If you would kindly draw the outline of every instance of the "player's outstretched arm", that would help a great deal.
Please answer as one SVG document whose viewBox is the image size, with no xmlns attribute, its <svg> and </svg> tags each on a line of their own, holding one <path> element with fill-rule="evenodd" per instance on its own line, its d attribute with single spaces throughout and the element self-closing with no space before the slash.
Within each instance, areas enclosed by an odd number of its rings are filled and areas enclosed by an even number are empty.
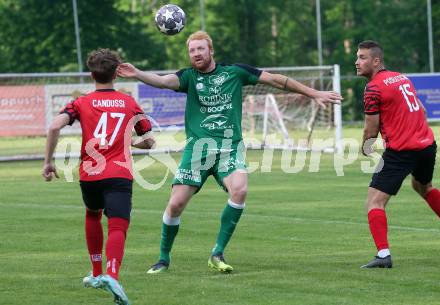
<svg viewBox="0 0 440 305">
<path fill-rule="evenodd" d="M 53 177 L 59 178 L 58 173 L 57 175 L 56 169 L 52 161 L 53 155 L 59 138 L 60 130 L 64 127 L 69 123 L 70 119 L 69 115 L 65 113 L 57 115 L 49 128 L 47 136 L 46 146 L 45 157 L 42 174 L 46 181 L 51 181 Z"/>
<path fill-rule="evenodd" d="M 117 70 L 118 76 L 126 78 L 134 78 L 145 83 L 154 87 L 161 88 L 165 88 L 173 90 L 179 89 L 180 82 L 178 76 L 175 74 L 159 75 L 154 73 L 142 71 L 138 69 L 130 63 L 123 63 L 118 66 Z"/>
<path fill-rule="evenodd" d="M 342 97 L 339 93 L 332 91 L 319 91 L 303 84 L 295 80 L 284 75 L 278 74 L 274 74 L 264 71 L 263 71 L 259 79 L 259 83 L 263 83 L 276 88 L 285 90 L 301 94 L 311 98 L 315 100 L 320 106 L 325 107 L 326 103 L 340 104 Z"/>
</svg>

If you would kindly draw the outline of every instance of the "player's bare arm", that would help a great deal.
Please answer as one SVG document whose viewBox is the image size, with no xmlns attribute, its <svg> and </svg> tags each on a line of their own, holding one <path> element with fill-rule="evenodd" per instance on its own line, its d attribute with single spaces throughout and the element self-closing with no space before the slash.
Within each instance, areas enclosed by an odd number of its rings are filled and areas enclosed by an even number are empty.
<svg viewBox="0 0 440 305">
<path fill-rule="evenodd" d="M 367 156 L 373 152 L 372 144 L 373 144 L 379 133 L 380 127 L 380 118 L 379 114 L 370 115 L 366 114 L 365 113 L 364 129 L 362 145 L 362 153 L 366 156 Z"/>
<path fill-rule="evenodd" d="M 156 142 L 152 134 L 152 132 L 149 132 L 139 137 L 133 138 L 132 137 L 132 141 L 131 146 L 136 148 L 143 149 L 154 149 L 156 146 Z"/>
<path fill-rule="evenodd" d="M 146 84 L 159 88 L 165 88 L 173 90 L 177 90 L 180 84 L 178 76 L 174 74 L 160 75 L 154 73 L 142 71 L 138 69 L 130 63 L 124 63 L 119 65 L 117 70 L 118 76 L 126 78 L 134 78 Z"/>
<path fill-rule="evenodd" d="M 340 104 L 342 97 L 339 93 L 332 91 L 319 91 L 315 89 L 309 87 L 295 80 L 284 75 L 278 74 L 274 74 L 267 72 L 263 71 L 259 79 L 259 83 L 263 83 L 276 88 L 293 92 L 301 94 L 311 98 L 315 100 L 321 107 L 325 107 L 326 103 Z"/>
<path fill-rule="evenodd" d="M 58 173 L 57 175 L 56 169 L 52 162 L 53 155 L 59 138 L 60 130 L 64 127 L 69 123 L 70 119 L 69 115 L 65 113 L 57 115 L 48 130 L 46 146 L 45 157 L 42 174 L 46 181 L 51 181 L 53 177 L 59 178 Z"/>
</svg>

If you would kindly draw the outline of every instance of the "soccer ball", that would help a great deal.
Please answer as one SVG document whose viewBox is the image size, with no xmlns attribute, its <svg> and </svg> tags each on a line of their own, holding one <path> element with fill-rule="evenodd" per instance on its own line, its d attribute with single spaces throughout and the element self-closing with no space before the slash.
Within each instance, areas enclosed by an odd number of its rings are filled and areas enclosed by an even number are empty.
<svg viewBox="0 0 440 305">
<path fill-rule="evenodd" d="M 174 35 L 180 32 L 184 28 L 186 20 L 185 16 L 185 12 L 178 6 L 173 4 L 168 4 L 161 7 L 157 12 L 155 18 L 156 25 L 159 31 L 167 35 Z"/>
</svg>

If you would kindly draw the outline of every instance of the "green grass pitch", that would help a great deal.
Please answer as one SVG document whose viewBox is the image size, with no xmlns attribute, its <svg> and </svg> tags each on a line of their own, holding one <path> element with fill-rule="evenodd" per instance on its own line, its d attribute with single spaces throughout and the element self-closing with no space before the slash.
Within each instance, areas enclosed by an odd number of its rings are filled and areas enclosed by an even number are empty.
<svg viewBox="0 0 440 305">
<path fill-rule="evenodd" d="M 211 177 L 200 193 L 195 196 L 182 216 L 182 225 L 172 253 L 172 264 L 168 273 L 147 277 L 146 268 L 157 260 L 160 236 L 162 214 L 170 192 L 169 182 L 157 191 L 146 191 L 135 184 L 133 200 L 134 207 L 120 279 L 132 303 L 136 305 L 191 305 L 344 304 L 440 304 L 440 221 L 411 189 L 407 179 L 398 195 L 388 205 L 389 237 L 395 267 L 390 270 L 360 270 L 359 266 L 370 260 L 375 253 L 375 248 L 369 232 L 364 207 L 365 198 L 370 175 L 360 172 L 360 160 L 345 168 L 345 177 L 336 177 L 332 155 L 323 155 L 319 173 L 309 173 L 308 168 L 297 174 L 286 174 L 280 168 L 280 153 L 275 152 L 271 173 L 263 173 L 259 170 L 249 175 L 249 191 L 246 209 L 225 254 L 228 261 L 235 269 L 234 274 L 224 275 L 208 270 L 207 261 L 218 230 L 220 214 L 228 198 Z M 82 288 L 82 278 L 90 269 L 84 238 L 84 212 L 78 182 L 68 183 L 62 179 L 49 183 L 44 182 L 40 175 L 42 162 L 24 162 L 0 163 L 0 304 L 47 305 L 112 304 L 112 297 L 105 291 Z M 159 182 L 167 171 L 159 162 L 143 171 L 143 176 L 154 182 Z M 253 151 L 248 154 L 248 161 L 261 162 L 261 151 Z M 438 170 L 433 183 L 440 185 Z"/>
</svg>

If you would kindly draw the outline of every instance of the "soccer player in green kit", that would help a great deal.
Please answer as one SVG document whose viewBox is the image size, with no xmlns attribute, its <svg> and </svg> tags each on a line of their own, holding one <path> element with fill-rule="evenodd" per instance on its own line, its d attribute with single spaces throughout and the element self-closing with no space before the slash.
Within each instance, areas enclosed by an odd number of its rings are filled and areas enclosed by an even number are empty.
<svg viewBox="0 0 440 305">
<path fill-rule="evenodd" d="M 174 179 L 171 195 L 163 217 L 162 232 L 159 261 L 148 270 L 149 274 L 159 273 L 167 270 L 170 263 L 170 252 L 180 224 L 180 216 L 193 195 L 198 192 L 208 177 L 212 174 L 216 180 L 230 195 L 220 221 L 220 228 L 216 242 L 208 262 L 208 266 L 221 272 L 231 272 L 234 268 L 225 262 L 223 254 L 244 209 L 247 192 L 247 174 L 244 160 L 241 124 L 242 116 L 242 88 L 246 85 L 266 84 L 281 89 L 302 94 L 314 99 L 321 107 L 326 103 L 339 103 L 342 98 L 337 92 L 318 91 L 283 75 L 269 73 L 244 64 L 225 65 L 216 63 L 213 57 L 214 51 L 211 38 L 206 32 L 198 31 L 188 36 L 187 46 L 192 67 L 180 70 L 176 73 L 160 76 L 156 74 L 141 71 L 128 63 L 121 64 L 118 69 L 119 76 L 124 77 L 135 78 L 149 85 L 160 88 L 165 88 L 187 93 L 187 100 L 185 114 L 185 126 L 187 141 L 182 158 Z"/>
</svg>

